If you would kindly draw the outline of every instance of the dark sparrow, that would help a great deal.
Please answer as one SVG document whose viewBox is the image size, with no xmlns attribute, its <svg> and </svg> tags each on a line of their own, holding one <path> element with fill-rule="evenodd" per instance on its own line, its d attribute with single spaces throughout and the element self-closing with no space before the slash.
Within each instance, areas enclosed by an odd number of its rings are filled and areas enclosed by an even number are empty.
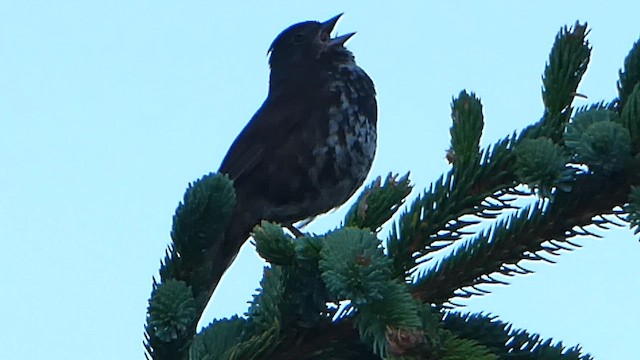
<svg viewBox="0 0 640 360">
<path fill-rule="evenodd" d="M 262 220 L 275 221 L 289 227 L 295 222 L 321 214 L 345 203 L 362 184 L 372 164 L 376 148 L 377 106 L 374 85 L 369 77 L 355 62 L 353 54 L 343 46 L 355 32 L 332 38 L 330 34 L 342 14 L 323 22 L 309 21 L 292 25 L 277 36 L 269 50 L 271 70 L 269 92 L 265 102 L 234 141 L 218 172 L 228 174 L 233 181 L 237 196 L 237 207 L 227 231 L 224 248 L 230 262 L 249 235 L 252 228 Z"/>
</svg>

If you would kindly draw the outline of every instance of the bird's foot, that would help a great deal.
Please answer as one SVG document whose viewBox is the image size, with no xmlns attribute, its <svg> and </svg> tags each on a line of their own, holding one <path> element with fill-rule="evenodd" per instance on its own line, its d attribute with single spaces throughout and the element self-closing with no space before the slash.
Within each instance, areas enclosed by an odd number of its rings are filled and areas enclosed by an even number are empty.
<svg viewBox="0 0 640 360">
<path fill-rule="evenodd" d="M 285 224 L 284 227 L 290 231 L 296 238 L 298 238 L 306 236 L 306 234 L 301 231 L 292 224 Z"/>
</svg>

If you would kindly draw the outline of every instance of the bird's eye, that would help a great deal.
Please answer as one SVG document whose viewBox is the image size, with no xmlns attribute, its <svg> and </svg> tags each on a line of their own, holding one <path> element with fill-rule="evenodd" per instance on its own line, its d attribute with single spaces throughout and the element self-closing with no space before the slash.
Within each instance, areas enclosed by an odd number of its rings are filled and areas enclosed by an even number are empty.
<svg viewBox="0 0 640 360">
<path fill-rule="evenodd" d="M 319 38 L 321 42 L 326 43 L 330 38 L 329 34 L 325 32 L 323 32 L 320 34 L 320 38 Z"/>
<path fill-rule="evenodd" d="M 296 33 L 293 38 L 294 45 L 295 44 L 300 44 L 304 42 L 305 40 L 305 34 L 303 33 Z"/>
</svg>

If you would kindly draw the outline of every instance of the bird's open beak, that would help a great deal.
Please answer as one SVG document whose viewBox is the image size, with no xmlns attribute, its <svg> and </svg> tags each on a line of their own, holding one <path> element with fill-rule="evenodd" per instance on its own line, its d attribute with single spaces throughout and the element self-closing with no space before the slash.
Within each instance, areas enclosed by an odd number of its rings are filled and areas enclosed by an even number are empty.
<svg viewBox="0 0 640 360">
<path fill-rule="evenodd" d="M 351 32 L 353 33 L 349 33 L 333 38 L 331 38 L 328 44 L 328 47 L 341 46 L 355 34 L 355 32 Z M 326 21 L 321 24 L 323 30 L 324 30 L 328 33 L 332 32 L 339 19 L 343 14 L 343 12 L 333 17 Z"/>
<path fill-rule="evenodd" d="M 322 29 L 330 33 L 332 32 L 339 19 L 343 14 L 344 13 L 341 13 L 337 15 L 322 23 L 321 25 Z"/>
</svg>

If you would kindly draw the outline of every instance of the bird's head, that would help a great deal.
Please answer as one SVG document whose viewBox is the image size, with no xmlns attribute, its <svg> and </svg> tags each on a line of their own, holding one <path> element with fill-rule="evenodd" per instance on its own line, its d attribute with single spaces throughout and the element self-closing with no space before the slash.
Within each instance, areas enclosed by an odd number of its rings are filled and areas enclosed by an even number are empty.
<svg viewBox="0 0 640 360">
<path fill-rule="evenodd" d="M 328 54 L 342 54 L 342 58 L 352 58 L 351 54 L 344 46 L 345 42 L 355 34 L 355 32 L 349 33 L 336 37 L 332 38 L 331 33 L 342 13 L 324 22 L 308 21 L 295 24 L 286 29 L 276 37 L 269 49 L 270 58 L 269 62 L 272 68 L 279 66 L 288 66 L 307 63 L 311 64 L 318 62 Z"/>
</svg>

